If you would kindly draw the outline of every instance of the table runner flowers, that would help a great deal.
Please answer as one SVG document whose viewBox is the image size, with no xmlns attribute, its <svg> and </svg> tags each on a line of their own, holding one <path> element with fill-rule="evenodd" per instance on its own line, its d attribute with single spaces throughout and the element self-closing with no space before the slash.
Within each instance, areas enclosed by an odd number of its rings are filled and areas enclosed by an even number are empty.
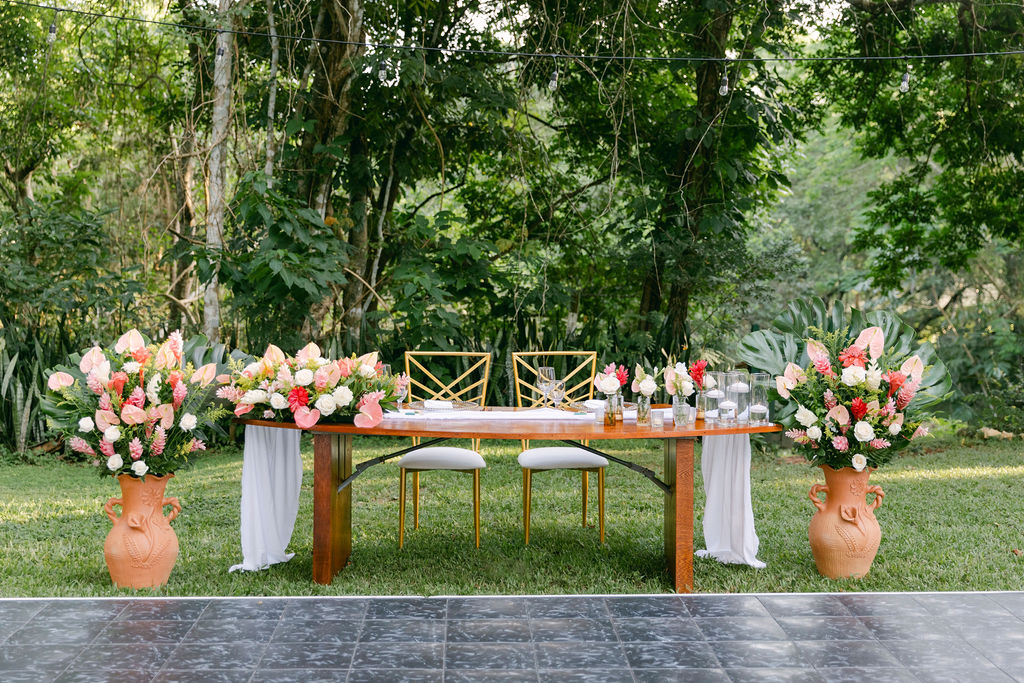
<svg viewBox="0 0 1024 683">
<path fill-rule="evenodd" d="M 335 360 L 325 358 L 316 343 L 309 343 L 294 356 L 288 356 L 277 346 L 269 345 L 262 357 L 246 365 L 236 364 L 230 375 L 220 378 L 223 385 L 216 395 L 233 403 L 235 415 L 275 421 L 294 421 L 299 428 L 308 429 L 319 423 L 353 422 L 357 427 L 368 428 L 381 423 L 384 408 L 391 408 L 396 398 L 396 385 L 406 380 L 402 377 L 385 376 L 377 352 Z"/>
<path fill-rule="evenodd" d="M 48 377 L 46 398 L 43 404 L 48 423 L 64 435 L 68 448 L 77 453 L 102 459 L 106 466 L 100 472 L 112 475 L 129 474 L 136 477 L 168 475 L 187 462 L 189 454 L 206 449 L 204 428 L 215 428 L 215 422 L 228 412 L 213 405 L 211 393 L 218 367 L 213 362 L 196 368 L 183 360 L 184 341 L 180 332 L 172 332 L 161 345 L 149 344 L 138 330 L 132 329 L 122 335 L 111 348 L 93 347 L 80 356 L 71 357 L 77 365 L 59 366 Z"/>
</svg>

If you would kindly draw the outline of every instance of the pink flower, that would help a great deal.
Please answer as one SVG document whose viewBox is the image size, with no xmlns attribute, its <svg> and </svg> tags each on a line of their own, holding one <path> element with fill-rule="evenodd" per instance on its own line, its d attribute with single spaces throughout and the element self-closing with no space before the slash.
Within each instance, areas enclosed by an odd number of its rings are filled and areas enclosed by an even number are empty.
<svg viewBox="0 0 1024 683">
<path fill-rule="evenodd" d="M 828 359 L 814 361 L 814 366 L 817 371 L 823 375 L 830 377 L 836 377 L 835 373 Z"/>
<path fill-rule="evenodd" d="M 363 355 L 356 358 L 356 365 L 367 365 L 372 367 L 376 367 L 379 361 L 378 358 L 378 352 L 374 351 Z M 319 349 L 317 349 L 317 350 L 319 354 Z"/>
<path fill-rule="evenodd" d="M 318 358 L 322 355 L 319 346 L 312 342 L 311 341 L 296 354 L 296 360 L 301 363 L 305 363 Z"/>
<path fill-rule="evenodd" d="M 112 443 L 109 442 L 102 438 L 99 443 L 99 448 L 101 452 L 104 456 L 109 457 L 115 454 L 115 449 Z"/>
<path fill-rule="evenodd" d="M 319 410 L 315 409 L 310 410 L 307 406 L 303 406 L 294 411 L 294 416 L 295 424 L 301 429 L 308 429 L 314 426 L 319 419 L 320 415 Z"/>
<path fill-rule="evenodd" d="M 263 355 L 263 358 L 274 364 L 283 363 L 286 357 L 282 350 L 278 347 L 272 344 L 269 344 Z"/>
<path fill-rule="evenodd" d="M 93 374 L 89 374 L 87 377 L 87 386 L 94 394 L 99 395 L 103 394 L 105 389 L 99 377 Z"/>
<path fill-rule="evenodd" d="M 314 385 L 319 391 L 329 387 L 332 388 L 337 385 L 341 378 L 340 370 L 335 363 L 330 363 L 321 367 L 315 372 L 314 379 Z"/>
<path fill-rule="evenodd" d="M 155 431 L 155 435 L 150 445 L 151 456 L 158 456 L 162 454 L 166 444 L 166 432 L 163 426 L 158 426 Z"/>
<path fill-rule="evenodd" d="M 126 404 L 122 407 L 121 416 L 122 421 L 127 425 L 137 425 L 145 423 L 147 420 L 147 414 L 145 410 L 134 405 Z"/>
<path fill-rule="evenodd" d="M 806 431 L 802 429 L 791 429 L 785 432 L 785 435 L 796 443 L 801 444 L 808 444 L 811 440 L 806 435 Z"/>
<path fill-rule="evenodd" d="M 190 452 L 201 451 L 205 451 L 206 447 L 205 443 L 201 440 L 197 439 L 193 439 L 190 445 Z"/>
<path fill-rule="evenodd" d="M 76 452 L 88 455 L 95 455 L 95 451 L 82 437 L 74 436 L 69 441 L 69 445 L 72 450 Z"/>
<path fill-rule="evenodd" d="M 861 332 L 853 344 L 853 346 L 863 350 L 867 350 L 872 360 L 879 358 L 882 354 L 884 349 L 884 333 L 880 327 L 874 326 L 865 329 Z"/>
<path fill-rule="evenodd" d="M 106 387 L 117 396 L 120 397 L 123 391 L 123 389 L 129 378 L 127 374 L 121 371 L 113 373 Z"/>
<path fill-rule="evenodd" d="M 126 402 L 128 404 L 140 408 L 144 407 L 146 398 L 144 390 L 140 387 L 135 387 Z"/>
<path fill-rule="evenodd" d="M 263 418 L 266 420 L 272 420 L 274 419 L 276 415 L 274 411 L 269 409 L 266 409 L 263 414 Z"/>
<path fill-rule="evenodd" d="M 828 412 L 825 417 L 826 420 L 831 419 L 841 426 L 850 424 L 850 414 L 846 407 L 842 405 L 834 405 Z"/>
<path fill-rule="evenodd" d="M 196 370 L 192 375 L 189 381 L 193 384 L 199 384 L 203 387 L 208 386 L 214 379 L 216 372 L 216 363 L 209 363 Z"/>
<path fill-rule="evenodd" d="M 824 403 L 827 409 L 831 410 L 837 406 L 838 402 L 833 392 L 828 388 L 824 393 L 823 397 Z"/>
<path fill-rule="evenodd" d="M 251 404 L 238 403 L 235 408 L 234 414 L 239 417 L 247 413 L 252 410 L 254 406 Z"/>
<path fill-rule="evenodd" d="M 145 342 L 141 334 L 138 330 L 133 328 L 121 336 L 115 345 L 114 351 L 119 354 L 129 353 L 133 354 L 141 349 L 145 348 Z"/>
<path fill-rule="evenodd" d="M 621 387 L 627 384 L 629 378 L 628 376 L 628 372 L 623 365 L 619 365 L 616 371 L 615 370 L 615 375 L 619 382 Z"/>
<path fill-rule="evenodd" d="M 927 424 L 921 424 L 915 431 L 910 438 L 910 440 L 925 436 L 929 433 L 929 428 Z"/>
<path fill-rule="evenodd" d="M 865 368 L 867 364 L 867 358 L 865 350 L 854 345 L 852 345 L 841 352 L 838 359 L 844 368 L 852 366 L 857 366 Z"/>
<path fill-rule="evenodd" d="M 138 460 L 142 457 L 143 451 L 143 445 L 139 438 L 137 437 L 132 439 L 128 447 L 129 451 L 129 455 L 132 460 Z"/>
<path fill-rule="evenodd" d="M 378 403 L 367 403 L 359 407 L 359 413 L 354 418 L 354 425 L 361 428 L 372 428 L 381 422 L 383 417 L 382 410 Z"/>
<path fill-rule="evenodd" d="M 901 373 L 912 378 L 916 384 L 919 384 L 922 378 L 924 369 L 923 362 L 916 354 L 905 361 L 900 368 Z"/>
<path fill-rule="evenodd" d="M 167 378 L 167 382 L 172 388 L 182 381 L 184 377 L 183 373 L 179 370 L 174 370 L 169 372 Z"/>
<path fill-rule="evenodd" d="M 100 410 L 110 411 L 114 409 L 109 395 L 105 392 L 101 394 L 98 402 L 98 406 Z"/>
<path fill-rule="evenodd" d="M 910 380 L 901 387 L 896 398 L 896 407 L 900 410 L 905 409 L 911 402 L 915 396 L 918 384 L 915 380 Z"/>
<path fill-rule="evenodd" d="M 142 347 L 133 353 L 132 354 L 133 359 L 137 362 L 141 364 L 145 364 L 152 356 L 151 352 L 146 347 Z"/>
<path fill-rule="evenodd" d="M 168 429 L 172 427 L 174 423 L 174 408 L 169 404 L 159 404 L 161 405 L 149 407 L 148 415 L 148 419 L 153 422 L 158 421 L 164 429 Z"/>
<path fill-rule="evenodd" d="M 349 377 L 359 365 L 356 359 L 348 358 L 337 360 L 337 366 L 342 377 Z"/>
<path fill-rule="evenodd" d="M 309 396 L 308 391 L 303 387 L 297 386 L 292 388 L 287 397 L 289 406 L 294 414 L 299 409 L 308 405 L 309 401 Z"/>
<path fill-rule="evenodd" d="M 849 443 L 847 437 L 843 436 L 837 436 L 832 439 L 832 445 L 837 451 L 842 452 L 846 452 L 849 447 Z"/>
<path fill-rule="evenodd" d="M 283 384 L 291 385 L 294 381 L 292 373 L 289 367 L 285 365 L 282 365 L 276 375 L 276 381 Z"/>
<path fill-rule="evenodd" d="M 96 425 L 100 432 L 105 432 L 108 427 L 120 424 L 120 419 L 116 413 L 111 410 L 97 410 L 94 415 L 94 420 Z"/>
<path fill-rule="evenodd" d="M 178 382 L 174 387 L 172 393 L 173 408 L 176 410 L 180 407 L 188 392 L 187 385 L 183 382 Z"/>
<path fill-rule="evenodd" d="M 904 373 L 896 371 L 889 371 L 883 375 L 883 379 L 889 384 L 888 397 L 890 397 L 900 389 L 906 380 L 906 376 Z"/>
<path fill-rule="evenodd" d="M 877 438 L 869 441 L 869 446 L 875 450 L 879 450 L 887 448 L 891 445 L 889 441 L 885 439 L 881 438 Z"/>
<path fill-rule="evenodd" d="M 107 361 L 102 349 L 98 346 L 94 346 L 81 358 L 79 368 L 82 373 L 88 374 L 95 368 L 99 367 Z"/>
<path fill-rule="evenodd" d="M 217 389 L 216 394 L 217 398 L 225 399 L 233 403 L 237 403 L 244 396 L 245 392 L 238 388 L 231 386 L 223 386 Z"/>
<path fill-rule="evenodd" d="M 157 350 L 155 363 L 156 369 L 160 370 L 174 368 L 178 367 L 179 359 L 171 347 L 170 341 L 167 341 Z"/>
<path fill-rule="evenodd" d="M 815 340 L 807 340 L 806 349 L 808 356 L 814 365 L 817 371 L 826 376 L 836 376 L 831 367 L 831 362 L 827 351 L 821 343 Z"/>
<path fill-rule="evenodd" d="M 230 374 L 220 374 L 216 376 L 215 381 L 219 384 L 229 384 L 231 380 Z"/>
<path fill-rule="evenodd" d="M 52 391 L 59 391 L 60 389 L 73 385 L 74 379 L 70 374 L 63 372 L 56 372 L 49 377 L 47 386 Z"/>
<path fill-rule="evenodd" d="M 610 363 L 602 370 L 603 374 L 608 375 L 614 374 L 616 369 L 615 363 Z"/>
</svg>

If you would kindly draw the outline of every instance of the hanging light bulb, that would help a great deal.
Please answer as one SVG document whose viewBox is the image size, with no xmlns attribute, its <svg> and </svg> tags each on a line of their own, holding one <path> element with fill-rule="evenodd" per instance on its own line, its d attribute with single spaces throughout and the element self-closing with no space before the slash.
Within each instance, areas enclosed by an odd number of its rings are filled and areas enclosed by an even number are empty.
<svg viewBox="0 0 1024 683">
<path fill-rule="evenodd" d="M 48 44 L 52 44 L 56 41 L 57 33 L 57 27 L 54 21 L 49 27 L 49 31 L 46 39 Z"/>
<path fill-rule="evenodd" d="M 723 97 L 727 96 L 729 92 L 729 81 L 727 73 L 723 72 L 723 75 L 720 84 L 719 95 Z"/>
<path fill-rule="evenodd" d="M 388 74 L 386 63 L 382 60 L 378 65 L 377 76 L 379 80 L 383 82 L 387 80 Z"/>
<path fill-rule="evenodd" d="M 549 91 L 553 92 L 557 89 L 558 85 L 558 75 L 559 77 L 557 67 L 552 73 L 548 86 Z"/>
<path fill-rule="evenodd" d="M 898 90 L 902 93 L 907 93 L 910 89 L 910 78 L 911 76 L 909 63 L 905 72 L 903 75 L 901 83 Z"/>
<path fill-rule="evenodd" d="M 224 54 L 224 48 L 222 47 L 218 47 L 216 51 L 216 55 L 218 58 L 223 56 Z"/>
</svg>

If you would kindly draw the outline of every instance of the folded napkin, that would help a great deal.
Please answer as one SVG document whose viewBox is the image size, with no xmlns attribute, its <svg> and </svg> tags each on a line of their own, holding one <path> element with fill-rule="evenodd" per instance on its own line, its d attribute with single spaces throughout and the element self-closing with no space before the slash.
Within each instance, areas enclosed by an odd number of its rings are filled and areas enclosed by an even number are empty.
<svg viewBox="0 0 1024 683">
<path fill-rule="evenodd" d="M 453 410 L 454 406 L 452 401 L 442 400 L 423 400 L 423 410 Z"/>
</svg>

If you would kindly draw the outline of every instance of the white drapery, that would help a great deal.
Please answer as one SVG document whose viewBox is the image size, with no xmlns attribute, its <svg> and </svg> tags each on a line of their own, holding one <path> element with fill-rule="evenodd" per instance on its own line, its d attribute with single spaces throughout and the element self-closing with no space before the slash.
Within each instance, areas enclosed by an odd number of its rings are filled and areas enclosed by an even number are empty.
<svg viewBox="0 0 1024 683">
<path fill-rule="evenodd" d="M 750 465 L 751 455 L 749 435 L 705 436 L 702 441 L 701 467 L 706 496 L 703 524 L 706 549 L 697 551 L 697 557 L 713 557 L 724 563 L 746 564 L 756 568 L 766 567 L 765 563 L 757 559 L 759 540 L 755 531 L 750 489 Z"/>
<path fill-rule="evenodd" d="M 271 565 L 290 560 L 295 554 L 286 552 L 296 520 L 303 469 L 299 445 L 301 434 L 299 430 L 247 425 L 245 429 L 245 440 L 241 488 L 241 518 L 240 531 L 243 562 L 231 567 L 229 571 L 253 571 L 267 568 Z"/>
</svg>

